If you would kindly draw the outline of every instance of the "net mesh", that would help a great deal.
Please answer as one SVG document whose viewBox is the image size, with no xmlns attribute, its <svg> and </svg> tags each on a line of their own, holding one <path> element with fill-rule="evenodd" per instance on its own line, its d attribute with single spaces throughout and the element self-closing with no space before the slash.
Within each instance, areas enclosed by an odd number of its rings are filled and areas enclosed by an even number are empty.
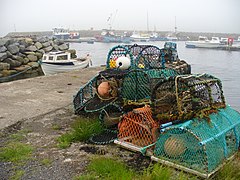
<svg viewBox="0 0 240 180">
<path fill-rule="evenodd" d="M 211 121 L 209 122 L 205 119 L 200 120 L 198 119 L 194 119 L 181 124 L 176 125 L 166 128 L 163 132 L 159 137 L 155 145 L 154 154 L 161 159 L 167 160 L 184 166 L 198 171 L 204 173 L 210 173 L 220 165 L 225 159 L 230 157 L 237 151 L 239 146 L 240 124 L 240 114 L 228 106 L 223 109 L 219 109 L 217 113 L 212 113 L 210 116 Z"/>
<path fill-rule="evenodd" d="M 123 116 L 118 126 L 119 131 L 118 136 L 119 141 L 123 141 L 134 144 L 134 145 L 142 147 L 151 144 L 156 141 L 157 135 L 158 124 L 152 119 L 152 115 L 151 110 L 149 106 L 145 106 L 141 108 L 137 108 Z"/>
</svg>

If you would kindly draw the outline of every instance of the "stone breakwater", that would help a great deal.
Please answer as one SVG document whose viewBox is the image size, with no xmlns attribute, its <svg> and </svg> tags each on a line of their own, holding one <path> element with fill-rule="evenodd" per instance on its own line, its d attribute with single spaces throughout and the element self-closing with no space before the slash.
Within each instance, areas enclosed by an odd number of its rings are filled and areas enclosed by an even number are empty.
<svg viewBox="0 0 240 180">
<path fill-rule="evenodd" d="M 72 54 L 72 56 L 76 56 L 76 51 L 72 50 L 69 50 L 69 46 L 68 44 L 64 43 L 64 41 L 56 39 L 50 39 L 46 37 L 38 37 L 34 38 L 10 38 L 12 39 L 6 38 L 0 39 L 0 82 L 5 82 L 20 79 L 39 76 L 39 75 L 43 75 L 39 61 L 42 57 L 44 53 L 52 51 L 67 51 L 68 49 Z"/>
</svg>

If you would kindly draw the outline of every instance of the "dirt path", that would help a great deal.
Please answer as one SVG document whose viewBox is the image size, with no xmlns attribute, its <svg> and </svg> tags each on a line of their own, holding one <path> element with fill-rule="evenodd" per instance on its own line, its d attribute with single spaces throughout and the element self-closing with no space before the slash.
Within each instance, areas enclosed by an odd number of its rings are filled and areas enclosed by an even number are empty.
<svg viewBox="0 0 240 180">
<path fill-rule="evenodd" d="M 77 92 L 80 86 L 84 84 L 94 76 L 99 71 L 104 68 L 96 67 L 98 68 L 89 68 L 71 72 L 58 74 L 50 76 L 44 76 L 28 79 L 21 80 L 5 83 L 0 83 L 0 129 L 7 127 L 20 121 L 39 116 L 66 106 L 72 103 L 73 97 Z"/>
</svg>

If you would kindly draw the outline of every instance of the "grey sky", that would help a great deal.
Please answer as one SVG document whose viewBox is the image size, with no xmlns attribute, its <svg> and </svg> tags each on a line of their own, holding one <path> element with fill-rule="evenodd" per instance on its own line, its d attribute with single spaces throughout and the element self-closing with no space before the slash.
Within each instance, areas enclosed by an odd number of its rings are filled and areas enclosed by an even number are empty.
<svg viewBox="0 0 240 180">
<path fill-rule="evenodd" d="M 112 25 L 113 29 L 124 30 L 147 30 L 147 15 L 148 13 L 149 30 L 154 30 L 154 26 L 159 31 L 174 31 L 175 17 L 176 15 L 178 31 L 197 32 L 212 32 L 235 33 L 240 33 L 240 0 L 144 0 L 86 0 L 0 0 L 0 37 L 5 35 L 9 32 L 15 31 L 50 31 L 54 27 L 64 27 L 72 29 L 77 29 L 86 30 L 91 28 L 98 29 L 108 28 L 107 18 L 112 14 Z"/>
</svg>

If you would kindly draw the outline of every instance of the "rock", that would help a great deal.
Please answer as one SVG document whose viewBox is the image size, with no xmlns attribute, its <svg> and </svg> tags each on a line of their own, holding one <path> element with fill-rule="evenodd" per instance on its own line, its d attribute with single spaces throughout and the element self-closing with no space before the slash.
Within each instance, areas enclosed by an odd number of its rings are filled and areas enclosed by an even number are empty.
<svg viewBox="0 0 240 180">
<path fill-rule="evenodd" d="M 70 47 L 66 44 L 63 44 L 59 46 L 59 48 L 61 51 L 66 50 Z"/>
<path fill-rule="evenodd" d="M 12 75 L 17 73 L 17 71 L 15 70 L 4 70 L 0 73 L 2 73 L 4 77 Z"/>
<path fill-rule="evenodd" d="M 31 67 L 28 65 L 23 65 L 18 67 L 12 68 L 15 70 L 19 72 L 29 69 Z"/>
<path fill-rule="evenodd" d="M 43 51 L 47 52 L 51 51 L 53 48 L 54 47 L 50 46 L 43 49 L 45 50 Z"/>
<path fill-rule="evenodd" d="M 25 42 L 27 43 L 27 46 L 29 46 L 33 44 L 33 40 L 30 38 L 25 38 Z"/>
<path fill-rule="evenodd" d="M 13 45 L 10 45 L 7 47 L 8 51 L 12 54 L 17 54 L 19 51 L 19 47 L 17 45 L 11 44 Z"/>
<path fill-rule="evenodd" d="M 43 55 L 43 54 L 39 52 L 36 52 L 35 55 L 39 58 L 37 59 L 41 59 Z"/>
<path fill-rule="evenodd" d="M 36 62 L 38 60 L 37 56 L 33 55 L 29 54 L 31 55 L 27 55 L 27 58 L 32 62 Z"/>
<path fill-rule="evenodd" d="M 69 52 L 71 54 L 76 54 L 76 50 L 74 49 L 68 49 L 67 52 Z"/>
<path fill-rule="evenodd" d="M 4 46 L 3 46 L 1 47 L 0 48 L 0 53 L 6 52 L 7 50 L 8 49 Z"/>
<path fill-rule="evenodd" d="M 30 60 L 26 57 L 25 59 L 24 57 L 24 61 L 23 64 L 27 64 Z"/>
<path fill-rule="evenodd" d="M 8 56 L 6 52 L 2 53 L 0 53 L 0 62 L 7 58 Z"/>
<path fill-rule="evenodd" d="M 54 43 L 58 45 L 64 44 L 64 40 L 60 39 L 56 39 L 55 38 Z"/>
<path fill-rule="evenodd" d="M 24 54 L 29 55 L 35 55 L 35 52 L 27 51 L 25 51 Z"/>
<path fill-rule="evenodd" d="M 24 58 L 27 56 L 25 54 L 19 53 L 16 55 Z"/>
<path fill-rule="evenodd" d="M 46 42 L 41 45 L 45 48 L 50 46 L 51 45 L 50 42 Z"/>
<path fill-rule="evenodd" d="M 12 58 L 14 59 L 12 60 L 16 60 L 22 63 L 21 64 L 25 63 L 24 62 L 24 58 L 20 56 L 15 56 L 15 54 Z"/>
<path fill-rule="evenodd" d="M 9 70 L 10 68 L 10 64 L 6 63 L 0 63 L 0 71 L 5 70 Z"/>
<path fill-rule="evenodd" d="M 49 39 L 45 37 L 41 37 L 37 38 L 37 41 L 41 43 L 44 43 L 48 41 Z"/>
<path fill-rule="evenodd" d="M 39 42 L 37 42 L 34 44 L 35 46 L 38 50 L 42 48 L 44 46 Z"/>
<path fill-rule="evenodd" d="M 14 60 L 10 58 L 8 58 L 3 61 L 4 62 L 10 64 L 10 68 L 12 69 L 12 68 L 20 66 L 22 63 L 18 61 Z"/>
<path fill-rule="evenodd" d="M 59 51 L 59 47 L 55 44 L 54 43 L 53 48 L 54 50 Z"/>
<path fill-rule="evenodd" d="M 43 49 L 39 49 L 41 50 L 36 51 L 42 54 L 46 53 L 45 52 Z"/>
<path fill-rule="evenodd" d="M 35 62 L 30 62 L 26 65 L 32 66 L 30 67 L 35 68 L 39 67 L 39 63 Z"/>
<path fill-rule="evenodd" d="M 8 51 L 6 51 L 8 57 L 11 58 L 13 56 L 12 53 L 11 53 Z"/>
<path fill-rule="evenodd" d="M 9 44 L 9 39 L 3 38 L 4 39 L 0 39 L 0 47 L 3 46 L 8 46 Z"/>
<path fill-rule="evenodd" d="M 21 52 L 23 52 L 27 49 L 25 48 L 26 46 L 20 44 L 19 47 L 19 51 Z"/>
<path fill-rule="evenodd" d="M 36 46 L 32 45 L 30 46 L 29 46 L 25 49 L 28 51 L 37 51 L 38 50 Z"/>
<path fill-rule="evenodd" d="M 23 46 L 24 48 L 28 46 L 28 43 L 24 40 L 26 39 L 21 39 L 20 41 L 19 39 L 20 46 Z"/>
</svg>

